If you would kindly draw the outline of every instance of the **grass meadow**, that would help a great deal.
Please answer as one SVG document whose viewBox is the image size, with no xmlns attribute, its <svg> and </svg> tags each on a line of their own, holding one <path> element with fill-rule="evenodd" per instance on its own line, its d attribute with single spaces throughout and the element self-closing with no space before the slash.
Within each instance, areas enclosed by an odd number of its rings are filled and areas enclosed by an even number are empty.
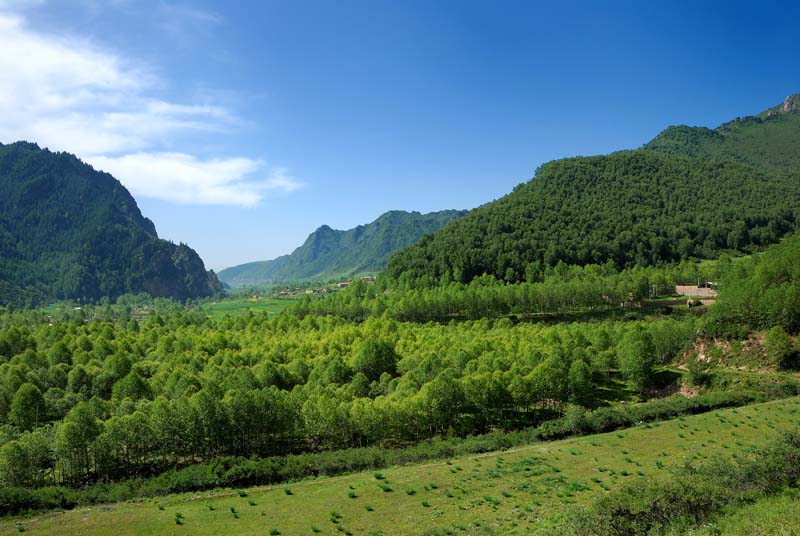
<svg viewBox="0 0 800 536">
<path fill-rule="evenodd" d="M 226 300 L 202 306 L 204 310 L 213 320 L 220 320 L 226 316 L 239 316 L 247 314 L 248 312 L 257 313 L 268 313 L 270 316 L 277 315 L 290 304 L 299 300 L 301 298 L 265 298 L 259 299 L 243 298 L 237 299 Z"/>
<path fill-rule="evenodd" d="M 350 534 L 369 535 L 446 535 L 533 534 L 539 529 L 558 524 L 561 515 L 578 504 L 587 503 L 624 483 L 638 479 L 669 477 L 670 468 L 718 455 L 731 455 L 758 448 L 777 436 L 780 431 L 796 426 L 800 415 L 800 397 L 675 419 L 609 433 L 538 444 L 510 450 L 419 465 L 298 482 L 287 485 L 176 495 L 40 515 L 18 521 L 7 519 L 0 524 L 0 535 L 23 530 L 31 534 L 54 535 L 201 535 L 221 534 L 254 535 Z M 778 523 L 792 519 L 781 514 L 793 506 L 783 497 L 763 502 L 760 513 Z M 721 522 L 737 523 L 739 513 L 733 513 Z"/>
<path fill-rule="evenodd" d="M 797 536 L 800 525 L 800 497 L 795 490 L 778 496 L 765 498 L 723 515 L 718 519 L 697 531 L 694 536 Z"/>
</svg>

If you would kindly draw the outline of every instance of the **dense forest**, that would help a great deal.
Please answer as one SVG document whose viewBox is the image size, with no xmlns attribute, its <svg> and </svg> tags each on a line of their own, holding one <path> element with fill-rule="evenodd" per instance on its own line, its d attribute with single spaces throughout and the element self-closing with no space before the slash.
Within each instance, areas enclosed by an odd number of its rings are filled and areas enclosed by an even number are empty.
<svg viewBox="0 0 800 536">
<path fill-rule="evenodd" d="M 536 171 L 534 178 L 500 199 L 471 211 L 467 216 L 391 257 L 387 271 L 393 279 L 425 285 L 454 282 L 465 283 L 486 273 L 506 282 L 539 281 L 544 270 L 562 261 L 568 264 L 602 264 L 610 259 L 618 268 L 664 264 L 691 258 L 714 258 L 723 252 L 747 252 L 773 243 L 798 226 L 800 199 L 800 160 L 796 149 L 800 140 L 800 96 L 789 96 L 784 103 L 753 117 L 738 118 L 713 130 L 699 127 L 671 126 L 640 150 L 620 152 L 605 156 L 570 158 L 549 162 Z"/>
<path fill-rule="evenodd" d="M 113 298 L 128 292 L 147 292 L 154 296 L 168 296 L 180 299 L 210 295 L 222 289 L 215 274 L 206 271 L 202 261 L 195 251 L 183 244 L 177 245 L 158 238 L 153 222 L 143 217 L 130 193 L 113 176 L 99 172 L 67 153 L 54 153 L 30 143 L 20 142 L 0 147 L 0 260 L 0 304 L 22 305 L 56 299 L 75 299 L 98 300 L 103 297 Z"/>
<path fill-rule="evenodd" d="M 540 280 L 543 270 L 560 262 L 568 264 L 602 264 L 610 260 L 618 267 L 657 265 L 695 257 L 715 257 L 724 251 L 743 251 L 772 243 L 796 227 L 800 202 L 800 184 L 796 172 L 772 172 L 733 162 L 694 159 L 641 150 L 596 157 L 565 159 L 544 164 L 532 181 L 521 185 L 505 197 L 474 210 L 464 217 L 391 257 L 387 273 L 396 280 L 432 284 L 469 281 L 486 273 L 507 282 Z"/>
<path fill-rule="evenodd" d="M 357 285 L 340 295 L 355 295 L 371 313 L 354 321 L 331 305 L 323 315 L 307 302 L 276 317 L 249 314 L 213 322 L 198 308 L 188 309 L 173 302 L 150 302 L 150 314 L 139 318 L 127 302 L 82 310 L 4 312 L 0 317 L 0 468 L 0 480 L 8 485 L 76 484 L 151 474 L 195 461 L 227 456 L 263 456 L 419 440 L 533 426 L 560 415 L 574 405 L 595 408 L 664 387 L 664 364 L 680 359 L 702 333 L 715 334 L 733 318 L 743 327 L 733 337 L 770 327 L 763 347 L 782 367 L 795 367 L 797 352 L 791 335 L 798 327 L 797 301 L 783 299 L 797 295 L 800 277 L 794 264 L 800 239 L 795 235 L 752 260 L 721 260 L 703 273 L 722 279 L 719 302 L 710 315 L 672 312 L 599 317 L 584 322 L 514 323 L 502 307 L 493 321 L 492 305 L 508 296 L 548 295 L 586 285 L 589 290 L 608 284 L 608 295 L 639 287 L 644 300 L 657 290 L 656 282 L 702 273 L 684 266 L 617 271 L 612 267 L 560 267 L 538 284 L 508 285 L 484 278 L 464 288 L 449 287 L 429 296 L 414 288 L 376 293 L 377 285 Z M 437 296 L 446 302 L 456 300 L 476 300 L 482 319 L 436 323 L 401 322 L 387 313 L 403 300 L 419 304 L 404 311 L 426 310 Z M 761 304 L 753 309 L 741 309 L 741 281 L 747 281 Z M 690 367 L 689 378 L 699 381 L 705 374 Z M 397 300 L 388 307 L 376 306 L 384 299 Z"/>
<path fill-rule="evenodd" d="M 553 325 L 513 324 L 509 319 L 469 321 L 450 325 L 403 323 L 375 317 L 358 324 L 335 316 L 245 316 L 214 323 L 196 310 L 168 314 L 151 314 L 145 321 L 125 320 L 126 314 L 86 322 L 79 312 L 63 312 L 59 321 L 39 312 L 6 313 L 0 320 L 0 440 L 0 480 L 9 485 L 75 483 L 145 474 L 195 460 L 227 455 L 250 456 L 368 445 L 388 441 L 409 441 L 533 425 L 561 413 L 568 403 L 599 404 L 605 395 L 600 386 L 627 380 L 629 397 L 658 385 L 654 367 L 688 347 L 697 331 L 694 315 L 644 323 L 613 321 Z"/>
<path fill-rule="evenodd" d="M 315 230 L 304 243 L 289 255 L 284 255 L 273 260 L 254 262 L 228 268 L 219 272 L 219 279 L 232 287 L 258 287 L 273 283 L 329 280 L 335 278 L 348 278 L 358 274 L 379 272 L 385 268 L 391 254 L 414 243 L 424 235 L 435 231 L 451 221 L 462 217 L 467 211 L 448 210 L 424 214 L 416 212 L 392 211 L 383 214 L 371 223 L 345 231 L 335 230 L 326 225 Z"/>
<path fill-rule="evenodd" d="M 400 321 L 420 322 L 508 318 L 518 320 L 571 320 L 625 312 L 642 306 L 642 301 L 663 293 L 671 294 L 676 284 L 694 284 L 700 281 L 715 281 L 730 267 L 731 259 L 725 255 L 720 262 L 701 266 L 690 261 L 663 268 L 649 267 L 619 271 L 611 261 L 602 265 L 570 266 L 561 262 L 554 267 L 545 269 L 538 282 L 507 283 L 490 275 L 475 278 L 468 284 L 452 282 L 448 284 L 422 288 L 399 285 L 383 277 L 376 286 L 358 280 L 348 290 L 313 299 L 309 297 L 289 308 L 290 312 L 301 317 L 308 314 L 334 315 L 356 321 L 383 316 Z"/>
</svg>

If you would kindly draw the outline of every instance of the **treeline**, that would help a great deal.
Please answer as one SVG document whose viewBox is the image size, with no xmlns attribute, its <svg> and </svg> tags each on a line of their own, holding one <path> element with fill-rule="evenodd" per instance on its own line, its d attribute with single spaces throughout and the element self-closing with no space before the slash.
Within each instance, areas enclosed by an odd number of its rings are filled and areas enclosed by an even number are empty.
<svg viewBox="0 0 800 536">
<path fill-rule="evenodd" d="M 570 158 L 546 163 L 531 181 L 517 186 L 510 194 L 476 209 L 390 258 L 387 273 L 395 280 L 419 286 L 469 282 L 485 274 L 507 282 L 537 281 L 545 269 L 562 261 L 569 265 L 603 264 L 609 260 L 618 268 L 666 264 L 690 258 L 714 258 L 724 251 L 750 251 L 773 243 L 797 227 L 800 187 L 796 170 L 769 170 L 721 160 L 689 158 L 640 149 L 593 157 Z"/>
<path fill-rule="evenodd" d="M 232 455 L 249 457 L 417 440 L 438 436 L 464 435 L 534 425 L 560 414 L 567 402 L 595 406 L 602 391 L 594 388 L 621 374 L 635 394 L 653 386 L 656 365 L 672 358 L 693 341 L 697 328 L 694 317 L 649 322 L 610 322 L 548 326 L 484 320 L 450 325 L 401 323 L 385 318 L 370 318 L 358 325 L 333 316 L 246 316 L 215 323 L 193 313 L 149 316 L 146 321 L 87 321 L 77 318 L 63 324 L 43 318 L 39 324 L 22 325 L 12 317 L 28 313 L 5 313 L 12 318 L 0 320 L 0 418 L 0 480 L 8 485 L 74 484 L 152 474 L 201 459 Z"/>
<path fill-rule="evenodd" d="M 731 259 L 725 255 L 719 262 L 702 265 L 686 261 L 663 268 L 650 267 L 629 269 L 620 271 L 610 262 L 601 265 L 569 266 L 561 262 L 540 274 L 542 281 L 509 284 L 488 274 L 474 279 L 468 284 L 452 282 L 446 285 L 424 288 L 399 284 L 383 279 L 376 286 L 357 281 L 347 290 L 321 297 L 310 297 L 288 308 L 289 312 L 301 317 L 311 314 L 340 316 L 354 321 L 383 316 L 400 321 L 417 322 L 463 320 L 511 317 L 521 320 L 534 320 L 552 317 L 562 319 L 628 307 L 640 306 L 642 300 L 662 294 L 671 294 L 676 284 L 693 284 L 714 280 L 731 266 Z"/>
<path fill-rule="evenodd" d="M 389 445 L 295 454 L 262 458 L 225 456 L 166 471 L 151 478 L 138 477 L 114 482 L 100 482 L 80 487 L 50 486 L 36 488 L 0 487 L 0 510 L 8 514 L 58 508 L 70 508 L 83 504 L 93 504 L 226 487 L 230 488 L 283 483 L 319 476 L 329 476 L 479 453 L 490 452 L 567 436 L 606 432 L 654 421 L 791 396 L 800 393 L 800 383 L 785 378 L 781 383 L 763 382 L 747 390 L 706 392 L 690 399 L 679 395 L 643 403 L 601 408 L 591 412 L 574 405 L 568 407 L 563 417 L 545 422 L 537 427 L 511 431 L 493 431 L 487 434 L 460 438 L 439 438 L 407 445 Z M 22 467 L 31 462 L 27 459 L 21 459 Z"/>
</svg>

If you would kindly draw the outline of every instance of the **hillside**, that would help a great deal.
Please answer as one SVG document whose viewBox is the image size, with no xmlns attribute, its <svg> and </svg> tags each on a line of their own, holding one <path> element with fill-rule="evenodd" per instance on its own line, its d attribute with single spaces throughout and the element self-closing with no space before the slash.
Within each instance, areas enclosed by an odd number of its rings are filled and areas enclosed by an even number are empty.
<svg viewBox="0 0 800 536">
<path fill-rule="evenodd" d="M 780 104 L 753 116 L 742 117 L 726 123 L 713 130 L 704 127 L 670 126 L 644 147 L 649 150 L 698 157 L 732 160 L 766 168 L 781 169 L 793 169 L 800 168 L 800 101 L 800 95 L 790 95 Z"/>
<path fill-rule="evenodd" d="M 155 296 L 168 296 L 180 299 L 210 295 L 220 288 L 216 275 L 206 271 L 203 262 L 194 250 L 183 244 L 177 245 L 159 238 L 152 222 L 143 216 L 131 194 L 111 175 L 97 171 L 69 153 L 54 153 L 30 143 L 19 142 L 0 146 L 0 225 L 0 304 L 22 304 L 50 299 L 98 299 L 105 296 L 113 298 L 124 293 L 147 292 Z"/>
<path fill-rule="evenodd" d="M 142 501 L 128 501 L 97 508 L 78 508 L 55 515 L 42 515 L 21 521 L 25 529 L 38 534 L 223 534 L 365 534 L 384 535 L 463 534 L 467 535 L 514 534 L 566 534 L 565 516 L 634 484 L 642 486 L 673 480 L 680 467 L 692 460 L 745 454 L 770 443 L 781 431 L 793 429 L 800 401 L 791 399 L 691 416 L 630 428 L 622 431 L 523 446 L 511 450 L 458 457 L 446 461 L 394 467 L 378 472 L 359 472 L 334 478 L 315 478 L 285 486 L 256 487 L 237 493 L 230 489 L 188 493 Z M 18 531 L 11 519 L 0 525 L 0 535 Z M 777 518 L 773 520 L 781 529 L 791 525 Z M 650 503 L 638 504 L 640 513 Z M 771 534 L 790 534 L 778 530 Z"/>
<path fill-rule="evenodd" d="M 425 214 L 416 212 L 392 211 L 383 214 L 374 221 L 345 231 L 332 229 L 325 224 L 313 232 L 300 247 L 290 254 L 279 257 L 273 260 L 254 262 L 228 268 L 219 273 L 220 280 L 233 287 L 248 287 L 284 281 L 323 280 L 338 277 L 349 277 L 360 273 L 384 270 L 391 254 L 416 242 L 419 238 L 440 228 L 452 220 L 462 217 L 466 211 L 447 210 Z"/>
<path fill-rule="evenodd" d="M 510 194 L 474 210 L 465 217 L 391 257 L 388 267 L 389 274 L 398 279 L 431 284 L 450 281 L 468 282 L 485 273 L 510 282 L 539 279 L 543 271 L 561 261 L 570 264 L 604 263 L 610 259 L 618 268 L 671 262 L 691 257 L 710 258 L 724 251 L 744 251 L 775 242 L 797 226 L 800 201 L 800 151 L 800 114 L 794 96 L 779 108 L 769 109 L 758 117 L 734 121 L 714 130 L 672 126 L 645 148 L 602 156 L 570 158 L 547 163 L 540 168 L 533 179 L 516 187 Z"/>
<path fill-rule="evenodd" d="M 545 164 L 534 180 L 519 186 L 511 193 L 470 213 L 464 218 L 392 257 L 388 271 L 395 278 L 436 282 L 444 280 L 467 282 L 484 273 L 512 282 L 538 279 L 542 269 L 562 261 L 568 264 L 606 263 L 609 259 L 620 268 L 674 261 L 692 256 L 711 257 L 725 250 L 745 250 L 751 246 L 771 243 L 796 226 L 800 189 L 796 174 L 778 174 L 732 162 L 713 162 L 639 150 L 595 157 L 566 159 Z"/>
</svg>

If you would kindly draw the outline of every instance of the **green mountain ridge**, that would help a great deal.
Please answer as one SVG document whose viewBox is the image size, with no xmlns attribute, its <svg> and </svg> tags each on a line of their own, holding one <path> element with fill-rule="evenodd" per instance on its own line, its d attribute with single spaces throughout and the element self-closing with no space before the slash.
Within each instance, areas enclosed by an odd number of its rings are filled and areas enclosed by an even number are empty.
<svg viewBox="0 0 800 536">
<path fill-rule="evenodd" d="M 533 179 L 516 187 L 510 194 L 483 206 L 391 257 L 387 271 L 393 279 L 426 285 L 452 281 L 467 282 L 486 273 L 508 282 L 540 280 L 544 271 L 561 263 L 585 265 L 612 262 L 620 268 L 674 262 L 692 257 L 709 258 L 724 252 L 744 252 L 776 242 L 800 223 L 800 98 L 791 95 L 783 103 L 756 116 L 737 119 L 714 130 L 700 127 L 669 127 L 641 149 L 600 156 L 568 158 L 543 164 Z"/>
<path fill-rule="evenodd" d="M 467 211 L 447 210 L 425 214 L 417 212 L 390 211 L 383 214 L 371 223 L 346 230 L 335 230 L 325 224 L 311 233 L 304 243 L 290 254 L 272 260 L 252 262 L 224 269 L 219 274 L 220 280 L 232 287 L 250 287 L 282 282 L 324 280 L 380 271 L 385 268 L 389 257 L 392 253 L 415 242 L 421 237 L 438 229 L 453 220 L 462 217 Z"/>
<path fill-rule="evenodd" d="M 768 109 L 756 115 L 737 118 L 722 125 L 713 130 L 705 127 L 671 126 L 666 129 L 644 146 L 645 149 L 694 157 L 717 158 L 736 161 L 751 165 L 773 169 L 800 169 L 800 94 L 788 95 L 783 103 Z"/>
<path fill-rule="evenodd" d="M 0 145 L 0 243 L 0 304 L 24 304 L 56 299 L 82 299 L 97 300 L 104 297 L 114 298 L 124 293 L 147 292 L 154 296 L 182 299 L 210 295 L 222 288 L 214 272 L 207 272 L 198 254 L 185 244 L 176 244 L 159 238 L 153 222 L 143 216 L 131 194 L 111 175 L 97 171 L 69 153 L 49 151 L 27 141 Z"/>
</svg>

